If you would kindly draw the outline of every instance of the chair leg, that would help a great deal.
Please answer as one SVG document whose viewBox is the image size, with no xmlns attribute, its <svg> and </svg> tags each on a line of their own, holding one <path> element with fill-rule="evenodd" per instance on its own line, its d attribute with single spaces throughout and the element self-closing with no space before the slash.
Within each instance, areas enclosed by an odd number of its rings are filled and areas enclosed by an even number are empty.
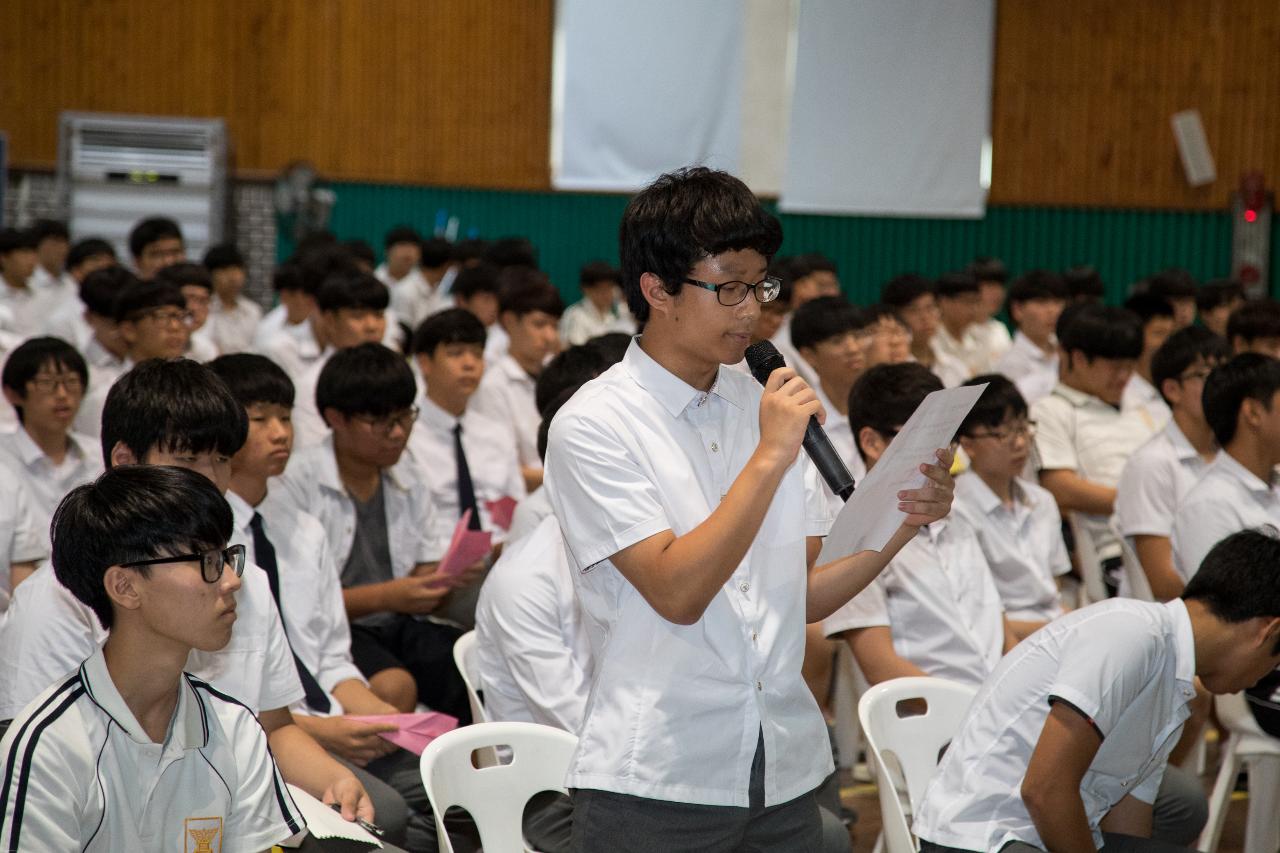
<svg viewBox="0 0 1280 853">
<path fill-rule="evenodd" d="M 1249 795 L 1244 848 L 1244 853 L 1275 853 L 1280 847 L 1280 813 L 1276 809 L 1277 798 L 1280 794 L 1280 756 L 1259 755 L 1249 757 L 1245 762 L 1247 768 L 1249 785 Z"/>
<path fill-rule="evenodd" d="M 1214 853 L 1217 847 L 1241 761 L 1238 755 L 1239 735 L 1232 734 L 1225 745 L 1220 762 L 1220 767 L 1209 802 L 1209 816 L 1196 848 L 1205 853 Z"/>
</svg>

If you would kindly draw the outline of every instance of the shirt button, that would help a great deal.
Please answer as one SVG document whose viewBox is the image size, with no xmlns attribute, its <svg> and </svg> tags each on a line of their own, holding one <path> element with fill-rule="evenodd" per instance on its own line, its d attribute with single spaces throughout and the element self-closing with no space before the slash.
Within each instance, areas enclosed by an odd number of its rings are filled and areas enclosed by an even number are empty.
<svg viewBox="0 0 1280 853">
<path fill-rule="evenodd" d="M 711 451 L 714 452 L 718 452 L 719 448 L 717 443 L 716 442 L 712 442 L 710 446 Z"/>
<path fill-rule="evenodd" d="M 758 633 L 754 631 L 753 630 L 751 637 L 753 644 L 757 643 L 758 637 Z"/>
<path fill-rule="evenodd" d="M 749 592 L 750 586 L 749 582 L 743 581 L 739 587 L 741 592 L 745 593 Z"/>
<path fill-rule="evenodd" d="M 756 682 L 757 690 L 761 692 L 763 688 L 761 680 Z"/>
</svg>

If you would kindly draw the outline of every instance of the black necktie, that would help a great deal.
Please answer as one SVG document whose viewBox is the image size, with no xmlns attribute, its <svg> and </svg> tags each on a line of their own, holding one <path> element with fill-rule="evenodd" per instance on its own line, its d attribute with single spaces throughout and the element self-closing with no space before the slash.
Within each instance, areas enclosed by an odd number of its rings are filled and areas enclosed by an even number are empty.
<svg viewBox="0 0 1280 853">
<path fill-rule="evenodd" d="M 454 446 L 457 469 L 457 484 L 459 504 L 459 517 L 469 509 L 472 511 L 468 525 L 468 529 L 478 531 L 482 529 L 479 512 L 474 491 L 474 487 L 462 442 L 462 426 L 459 422 L 454 428 Z"/>
<path fill-rule="evenodd" d="M 255 511 L 250 524 L 254 542 L 255 561 L 267 575 L 271 593 L 278 610 L 279 608 L 279 582 L 276 552 L 270 540 L 265 534 L 261 515 Z M 330 710 L 331 704 L 325 693 L 317 681 L 297 655 L 291 648 L 299 678 L 304 690 L 306 704 L 315 711 L 326 713 Z M 280 614 L 282 627 L 285 619 L 281 610 Z"/>
</svg>

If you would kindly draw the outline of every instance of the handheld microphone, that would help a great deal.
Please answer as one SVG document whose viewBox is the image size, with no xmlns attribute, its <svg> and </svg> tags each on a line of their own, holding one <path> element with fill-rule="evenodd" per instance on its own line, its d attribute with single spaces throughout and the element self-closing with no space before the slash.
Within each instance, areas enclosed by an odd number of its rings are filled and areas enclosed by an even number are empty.
<svg viewBox="0 0 1280 853">
<path fill-rule="evenodd" d="M 811 416 L 802 443 L 804 449 L 831 491 L 846 501 L 854 493 L 855 484 L 852 476 L 828 438 L 815 416 Z M 748 347 L 745 353 L 746 362 L 753 376 L 763 385 L 774 370 L 785 366 L 785 360 L 774 345 L 768 340 L 762 340 Z"/>
</svg>

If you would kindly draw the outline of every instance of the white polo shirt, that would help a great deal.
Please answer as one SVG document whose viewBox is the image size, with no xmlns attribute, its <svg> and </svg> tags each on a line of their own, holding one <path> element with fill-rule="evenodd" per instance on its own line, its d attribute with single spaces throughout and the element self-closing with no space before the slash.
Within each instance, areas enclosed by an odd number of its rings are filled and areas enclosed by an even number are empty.
<svg viewBox="0 0 1280 853">
<path fill-rule="evenodd" d="M 417 401 L 420 416 L 411 434 L 406 454 L 417 464 L 432 472 L 428 499 L 431 507 L 430 524 L 426 531 L 428 549 L 432 560 L 439 560 L 448 549 L 454 529 L 461 514 L 458 497 L 454 428 L 460 421 L 462 427 L 462 442 L 483 528 L 493 534 L 495 544 L 505 540 L 506 531 L 494 524 L 486 504 L 504 497 L 522 500 L 526 493 L 517 453 L 514 431 L 508 423 L 490 418 L 468 407 L 459 420 L 424 396 Z"/>
<path fill-rule="evenodd" d="M 1242 530 L 1270 525 L 1280 530 L 1280 489 L 1275 481 L 1265 483 L 1226 452 L 1222 451 L 1182 499 L 1176 512 L 1171 539 L 1175 569 L 1187 581 L 1195 574 L 1203 560 L 1215 544 L 1231 534 Z"/>
<path fill-rule="evenodd" d="M 595 337 L 610 333 L 634 334 L 636 330 L 635 320 L 624 301 L 616 298 L 608 312 L 600 312 L 589 299 L 583 298 L 566 309 L 560 321 L 560 337 L 566 346 L 580 345 Z"/>
<path fill-rule="evenodd" d="M 1162 429 L 1173 415 L 1170 408 L 1153 384 L 1135 371 L 1131 376 L 1123 392 L 1121 403 L 1122 410 L 1132 413 L 1144 420 L 1152 431 Z"/>
<path fill-rule="evenodd" d="M 539 487 L 518 504 L 513 514 L 511 526 L 507 533 L 508 546 L 512 545 L 533 531 L 541 522 L 545 518 L 553 514 L 553 510 L 544 487 Z"/>
<path fill-rule="evenodd" d="M 12 563 L 38 562 L 48 556 L 50 539 L 47 524 L 42 526 L 38 523 L 39 511 L 37 504 L 20 474 L 7 463 L 0 461 L 0 480 L 7 481 L 7 485 L 0 491 L 0 612 L 4 611 L 11 589 L 10 574 Z"/>
<path fill-rule="evenodd" d="M 1115 512 L 1117 524 L 1122 534 L 1127 537 L 1142 535 L 1170 537 L 1175 515 L 1179 503 L 1211 464 L 1203 459 L 1171 418 L 1167 425 L 1134 453 L 1124 467 L 1117 489 Z"/>
<path fill-rule="evenodd" d="M 22 479 L 32 498 L 33 522 L 42 540 L 47 540 L 53 515 L 62 498 L 72 489 L 79 485 L 90 482 L 104 471 L 99 445 L 86 436 L 73 432 L 69 433 L 67 452 L 61 464 L 54 464 L 23 428 L 19 427 L 16 431 L 0 435 L 0 458 L 9 463 Z"/>
<path fill-rule="evenodd" d="M 1164 604 L 1114 599 L 1074 611 L 1044 627 L 1020 643 L 987 679 L 924 793 L 912 830 L 920 837 L 939 845 L 973 851 L 999 850 L 1013 840 L 1044 848 L 1020 794 L 1020 787 L 1053 701 L 1064 701 L 1087 717 L 1103 740 L 1079 787 L 1095 846 L 1103 845 L 1099 824 L 1111 808 L 1128 794 L 1145 803 L 1154 802 L 1168 757 L 1190 712 L 1187 704 L 1195 695 L 1195 641 L 1185 605 L 1179 598 Z"/>
<path fill-rule="evenodd" d="M 1016 477 L 1013 486 L 1013 508 L 1007 507 L 977 473 L 969 472 L 956 477 L 953 514 L 964 520 L 974 532 L 985 556 L 1008 617 L 1015 620 L 1046 621 L 1056 618 L 1064 613 L 1055 578 L 1070 571 L 1071 563 L 1062 537 L 1060 517 L 1053 496 L 1040 486 Z"/>
<path fill-rule="evenodd" d="M 994 369 L 1014 382 L 1029 406 L 1050 393 L 1058 383 L 1059 367 L 1059 356 L 1055 340 L 1048 354 L 1021 332 L 1014 334 L 1012 345 L 996 363 Z"/>
<path fill-rule="evenodd" d="M 216 850 L 225 853 L 257 853 L 302 831 L 306 825 L 273 761 L 264 731 L 249 708 L 186 672 L 179 678 L 177 706 L 163 743 L 152 742 L 115 687 L 99 648 L 71 675 L 44 691 L 13 723 L 0 744 L 0 756 L 8 768 L 0 795 L 4 810 L 0 817 L 0 846 L 4 849 L 54 851 Z"/>
<path fill-rule="evenodd" d="M 210 330 L 210 337 L 220 353 L 225 354 L 248 352 L 252 349 L 255 333 L 263 315 L 262 309 L 251 300 L 241 297 L 235 300 L 233 307 L 227 308 L 221 298 L 215 295 L 211 301 L 209 317 L 207 325 Z"/>
<path fill-rule="evenodd" d="M 573 572 L 558 521 L 551 517 L 544 519 L 532 534 L 507 548 L 485 578 L 479 594 L 475 622 L 479 671 L 486 709 L 491 720 L 534 722 L 576 733 L 582 724 L 593 667 L 590 645 L 583 629 L 581 611 L 574 593 Z"/>
<path fill-rule="evenodd" d="M 479 387 L 469 403 L 468 408 L 499 422 L 511 425 L 515 433 L 520 466 L 541 469 L 543 463 L 537 451 L 537 435 L 541 422 L 541 416 L 537 408 L 535 394 L 536 379 L 526 372 L 510 354 L 505 354 L 487 366 Z"/>
<path fill-rule="evenodd" d="M 826 535 L 832 520 L 814 468 L 803 454 L 786 473 L 748 553 L 694 625 L 677 625 L 660 616 L 610 562 L 612 555 L 663 530 L 681 537 L 706 520 L 760 443 L 758 407 L 764 390 L 749 376 L 722 365 L 712 391 L 701 393 L 662 367 L 633 342 L 622 361 L 582 387 L 559 412 L 550 430 L 546 488 L 565 536 L 596 667 L 586 713 L 566 785 L 688 803 L 747 807 L 748 781 L 758 738 L 764 736 L 766 806 L 786 802 L 814 789 L 833 769 L 825 722 L 801 676 L 807 592 L 806 537 Z"/>
<path fill-rule="evenodd" d="M 963 520 L 953 517 L 929 524 L 908 542 L 871 584 L 822 623 L 823 633 L 829 637 L 851 630 L 872 627 L 890 627 L 895 652 L 930 675 L 977 685 L 992 671 L 1004 652 L 1003 603 L 975 534 Z"/>
</svg>

